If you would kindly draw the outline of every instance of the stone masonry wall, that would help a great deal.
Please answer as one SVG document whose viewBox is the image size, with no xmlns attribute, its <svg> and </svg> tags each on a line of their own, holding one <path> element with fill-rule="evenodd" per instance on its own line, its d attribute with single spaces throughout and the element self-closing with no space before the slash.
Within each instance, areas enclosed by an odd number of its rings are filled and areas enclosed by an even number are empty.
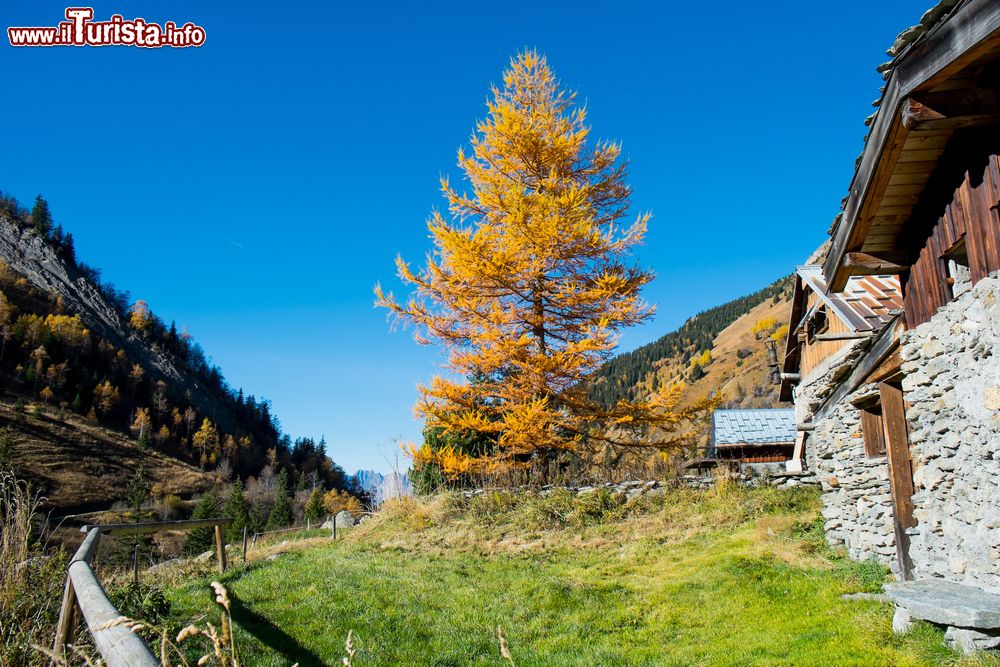
<svg viewBox="0 0 1000 667">
<path fill-rule="evenodd" d="M 865 385 L 839 402 L 830 414 L 817 422 L 808 443 L 812 451 L 811 468 L 820 480 L 823 490 L 823 515 L 826 521 L 824 526 L 828 542 L 835 546 L 845 546 L 851 558 L 859 561 L 874 560 L 891 565 L 895 559 L 895 541 L 893 527 L 892 505 L 886 456 L 869 457 L 865 454 L 860 419 L 860 410 L 853 403 L 876 393 L 878 388 L 873 385 Z"/>
<path fill-rule="evenodd" d="M 815 412 L 840 384 L 870 344 L 868 340 L 859 340 L 826 360 L 795 389 L 796 420 L 799 425 L 813 422 L 814 428 L 808 435 L 805 447 L 805 467 L 818 478 L 823 489 L 823 512 L 827 540 L 831 545 L 845 547 L 853 559 L 860 560 L 874 559 L 888 565 L 894 561 L 895 547 L 887 460 L 884 456 L 869 458 L 865 455 L 860 422 L 860 410 L 851 402 L 862 400 L 878 390 L 872 386 L 861 387 L 853 394 L 841 399 L 829 415 L 815 420 Z"/>
<path fill-rule="evenodd" d="M 911 535 L 910 554 L 917 578 L 940 577 L 1000 593 L 1000 307 L 1000 273 L 994 273 L 944 307 L 928 322 L 904 334 L 901 349 L 905 376 L 903 384 L 915 485 L 914 510 L 917 526 L 908 531 Z"/>
</svg>

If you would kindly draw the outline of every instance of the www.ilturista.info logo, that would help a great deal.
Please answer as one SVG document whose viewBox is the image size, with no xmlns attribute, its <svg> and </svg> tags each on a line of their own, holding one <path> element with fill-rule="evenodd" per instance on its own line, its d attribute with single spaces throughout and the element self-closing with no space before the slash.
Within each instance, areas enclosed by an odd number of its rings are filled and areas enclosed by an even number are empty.
<svg viewBox="0 0 1000 667">
<path fill-rule="evenodd" d="M 198 47 L 205 43 L 206 35 L 205 29 L 189 22 L 181 26 L 170 20 L 163 25 L 147 22 L 142 18 L 127 20 L 118 14 L 112 15 L 108 21 L 93 21 L 94 11 L 89 7 L 70 7 L 65 10 L 66 20 L 53 27 L 11 27 L 7 29 L 10 45 L 17 47 L 87 46 L 134 46 L 146 48 L 171 47 Z"/>
</svg>

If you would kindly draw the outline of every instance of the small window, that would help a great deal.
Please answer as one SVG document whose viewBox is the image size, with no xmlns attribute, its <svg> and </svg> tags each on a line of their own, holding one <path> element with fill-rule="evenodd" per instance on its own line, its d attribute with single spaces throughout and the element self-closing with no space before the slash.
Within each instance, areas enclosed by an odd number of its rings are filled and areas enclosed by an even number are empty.
<svg viewBox="0 0 1000 667">
<path fill-rule="evenodd" d="M 861 407 L 861 422 L 865 454 L 869 457 L 884 456 L 886 452 L 884 425 L 881 404 L 877 402 Z"/>
<path fill-rule="evenodd" d="M 816 335 L 824 333 L 828 331 L 829 325 L 826 306 L 820 306 L 810 318 L 807 324 L 807 337 L 809 344 L 813 343 Z"/>
<path fill-rule="evenodd" d="M 972 287 L 971 273 L 965 239 L 964 237 L 941 256 L 945 263 L 947 275 L 946 280 L 953 299 L 959 296 Z"/>
</svg>

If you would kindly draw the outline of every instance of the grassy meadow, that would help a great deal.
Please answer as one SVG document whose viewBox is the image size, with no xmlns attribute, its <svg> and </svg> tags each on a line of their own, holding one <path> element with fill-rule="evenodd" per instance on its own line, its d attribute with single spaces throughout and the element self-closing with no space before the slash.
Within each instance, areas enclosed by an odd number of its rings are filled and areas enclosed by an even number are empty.
<svg viewBox="0 0 1000 667">
<path fill-rule="evenodd" d="M 341 665 L 348 631 L 353 630 L 355 665 L 506 665 L 496 635 L 501 626 L 515 665 L 1000 665 L 996 656 L 964 658 L 942 645 L 942 631 L 923 623 L 902 639 L 891 632 L 891 607 L 877 602 L 843 600 L 842 593 L 879 590 L 888 573 L 881 566 L 854 563 L 823 545 L 818 494 L 808 490 L 747 490 L 723 484 L 711 492 L 676 490 L 627 502 L 604 492 L 578 497 L 560 491 L 541 498 L 490 493 L 467 500 L 455 495 L 394 503 L 335 543 L 322 536 L 260 548 L 250 564 L 235 566 L 221 578 L 232 599 L 236 638 L 242 665 Z M 209 620 L 218 615 L 208 583 L 218 575 L 184 579 L 168 592 L 176 628 L 191 620 Z"/>
</svg>

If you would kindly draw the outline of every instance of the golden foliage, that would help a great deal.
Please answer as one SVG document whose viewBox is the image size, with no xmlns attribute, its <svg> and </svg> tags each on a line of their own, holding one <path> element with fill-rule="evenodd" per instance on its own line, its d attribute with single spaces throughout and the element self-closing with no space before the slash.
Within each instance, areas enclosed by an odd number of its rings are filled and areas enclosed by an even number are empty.
<svg viewBox="0 0 1000 667">
<path fill-rule="evenodd" d="M 754 335 L 770 330 L 778 323 L 775 317 L 766 317 L 757 321 L 751 328 L 751 333 Z"/>
<path fill-rule="evenodd" d="M 698 365 L 703 368 L 711 364 L 712 360 L 711 350 L 706 349 L 699 355 L 692 360 L 692 366 Z"/>
<path fill-rule="evenodd" d="M 219 435 L 216 428 L 208 418 L 204 418 L 201 426 L 197 432 L 193 436 L 193 445 L 201 451 L 203 465 L 210 460 L 210 455 L 215 453 L 219 446 Z"/>
<path fill-rule="evenodd" d="M 341 511 L 345 510 L 351 513 L 355 518 L 359 518 L 363 511 L 360 503 L 357 498 L 345 492 L 332 489 L 324 494 L 322 500 L 323 506 L 329 514 L 335 516 Z"/>
<path fill-rule="evenodd" d="M 142 300 L 137 300 L 131 307 L 129 322 L 131 326 L 139 332 L 146 332 L 149 328 L 153 321 L 153 317 L 146 301 Z"/>
<path fill-rule="evenodd" d="M 572 449 L 585 439 L 599 439 L 625 445 L 649 445 L 642 436 L 650 426 L 675 434 L 684 422 L 705 412 L 708 401 L 674 412 L 679 385 L 666 387 L 651 399 L 623 401 L 609 410 L 586 397 L 587 378 L 612 354 L 620 329 L 646 320 L 654 310 L 640 298 L 640 290 L 653 276 L 630 261 L 631 252 L 643 239 L 650 215 L 641 213 L 632 223 L 620 224 L 628 211 L 630 192 L 619 145 L 608 142 L 591 143 L 585 109 L 574 106 L 574 94 L 562 91 L 544 58 L 531 50 L 517 55 L 503 76 L 503 87 L 493 87 L 487 118 L 477 124 L 469 152 L 459 151 L 458 162 L 472 191 L 459 193 L 446 178 L 440 183 L 451 216 L 434 211 L 427 222 L 435 248 L 421 271 L 397 258 L 398 275 L 416 293 L 404 302 L 375 286 L 376 304 L 387 309 L 398 320 L 415 326 L 417 342 L 442 344 L 448 349 L 447 377 L 437 377 L 421 388 L 416 411 L 432 426 L 454 433 L 470 430 L 495 435 L 500 458 L 509 461 L 540 449 Z M 459 453 L 447 449 L 433 454 L 457 471 L 478 465 Z M 667 447 L 680 437 L 659 442 Z"/>
<path fill-rule="evenodd" d="M 93 393 L 95 408 L 103 415 L 108 415 L 120 404 L 120 393 L 118 389 L 107 380 L 106 380 L 96 386 Z"/>
<path fill-rule="evenodd" d="M 149 409 L 144 407 L 139 407 L 136 411 L 135 417 L 130 427 L 132 432 L 136 437 L 140 437 L 144 433 L 149 433 L 152 427 L 152 422 Z"/>
</svg>

